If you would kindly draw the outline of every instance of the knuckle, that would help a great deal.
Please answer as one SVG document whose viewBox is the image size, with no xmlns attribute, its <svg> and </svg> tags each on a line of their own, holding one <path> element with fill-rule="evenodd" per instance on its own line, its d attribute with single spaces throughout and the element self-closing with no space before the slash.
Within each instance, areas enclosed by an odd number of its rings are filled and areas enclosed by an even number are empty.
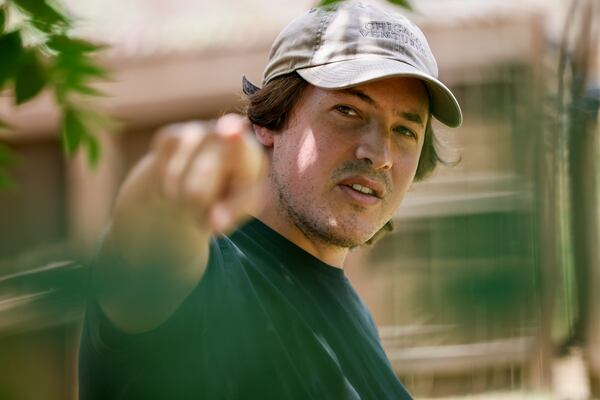
<svg viewBox="0 0 600 400">
<path fill-rule="evenodd" d="M 166 145 L 168 146 L 179 145 L 184 142 L 189 143 L 189 142 L 201 140 L 209 131 L 207 124 L 201 121 L 191 121 L 187 122 L 170 124 L 163 127 L 158 130 L 155 135 L 151 145 L 152 148 L 159 148 Z"/>
<path fill-rule="evenodd" d="M 170 131 L 163 129 L 157 132 L 154 137 L 151 143 L 151 151 L 159 153 L 172 149 L 177 146 L 178 142 L 178 138 Z"/>
<path fill-rule="evenodd" d="M 177 133 L 184 139 L 194 139 L 201 138 L 207 134 L 211 130 L 206 122 L 200 121 L 194 120 L 196 121 L 189 121 L 182 124 L 181 125 Z"/>
<path fill-rule="evenodd" d="M 249 121 L 244 117 L 238 114 L 232 114 L 227 114 L 221 117 L 216 121 L 215 128 L 218 134 L 227 137 L 236 137 L 240 136 L 249 129 Z"/>
</svg>

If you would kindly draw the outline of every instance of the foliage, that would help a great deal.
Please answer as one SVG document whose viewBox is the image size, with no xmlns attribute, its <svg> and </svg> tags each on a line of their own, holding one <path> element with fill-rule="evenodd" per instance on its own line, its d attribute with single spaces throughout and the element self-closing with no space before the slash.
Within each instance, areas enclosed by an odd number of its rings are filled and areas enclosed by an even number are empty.
<svg viewBox="0 0 600 400">
<path fill-rule="evenodd" d="M 47 89 L 53 92 L 55 102 L 60 110 L 63 149 L 67 155 L 71 155 L 81 147 L 85 148 L 90 164 L 95 165 L 99 159 L 100 151 L 95 131 L 110 122 L 108 118 L 94 111 L 86 105 L 86 98 L 103 95 L 89 84 L 96 79 L 108 79 L 108 73 L 92 56 L 103 47 L 84 40 L 71 38 L 72 18 L 49 0 L 0 0 L 0 54 L 2 58 L 0 65 L 0 91 L 7 91 L 16 105 L 25 104 Z M 0 189 L 10 184 L 6 168 L 14 159 L 5 145 L 0 150 Z M 0 120 L 0 130 L 10 129 L 7 123 Z"/>
</svg>

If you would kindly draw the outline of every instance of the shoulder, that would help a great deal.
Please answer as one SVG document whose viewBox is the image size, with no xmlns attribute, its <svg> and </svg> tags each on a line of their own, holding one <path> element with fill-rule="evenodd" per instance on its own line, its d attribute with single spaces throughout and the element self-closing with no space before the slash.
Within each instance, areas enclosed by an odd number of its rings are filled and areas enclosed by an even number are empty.
<svg viewBox="0 0 600 400">
<path fill-rule="evenodd" d="M 270 268 L 266 267 L 279 265 L 281 262 L 272 251 L 273 246 L 271 243 L 267 243 L 267 239 L 261 235 L 256 230 L 256 224 L 249 223 L 228 235 L 216 235 L 212 237 L 209 247 L 209 257 L 208 266 L 212 271 L 213 274 L 217 274 L 223 277 L 234 278 L 240 274 L 245 275 L 259 272 L 262 274 L 269 274 Z"/>
</svg>

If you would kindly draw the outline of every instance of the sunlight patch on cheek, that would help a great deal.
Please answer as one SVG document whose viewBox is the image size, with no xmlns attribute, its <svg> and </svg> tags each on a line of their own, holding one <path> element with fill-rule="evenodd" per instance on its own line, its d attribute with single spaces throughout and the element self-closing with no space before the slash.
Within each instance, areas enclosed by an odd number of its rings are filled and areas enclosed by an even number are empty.
<svg viewBox="0 0 600 400">
<path fill-rule="evenodd" d="M 301 173 L 305 171 L 312 165 L 316 162 L 317 157 L 316 142 L 313 134 L 309 131 L 307 131 L 304 136 L 304 138 L 300 145 L 298 152 L 297 165 L 299 172 Z"/>
</svg>

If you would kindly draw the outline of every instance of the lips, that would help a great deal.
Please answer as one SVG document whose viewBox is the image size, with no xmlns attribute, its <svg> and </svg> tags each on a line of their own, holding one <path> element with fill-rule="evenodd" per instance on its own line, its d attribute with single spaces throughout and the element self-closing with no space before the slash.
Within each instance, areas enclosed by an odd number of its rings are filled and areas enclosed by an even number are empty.
<svg viewBox="0 0 600 400">
<path fill-rule="evenodd" d="M 385 192 L 385 188 L 383 184 L 373 179 L 367 178 L 363 176 L 353 176 L 344 179 L 337 184 L 340 185 L 345 186 L 351 189 L 366 195 L 372 196 L 380 199 L 384 197 Z M 363 188 L 369 189 L 371 190 L 362 190 Z M 372 191 L 372 193 L 368 192 Z"/>
</svg>

